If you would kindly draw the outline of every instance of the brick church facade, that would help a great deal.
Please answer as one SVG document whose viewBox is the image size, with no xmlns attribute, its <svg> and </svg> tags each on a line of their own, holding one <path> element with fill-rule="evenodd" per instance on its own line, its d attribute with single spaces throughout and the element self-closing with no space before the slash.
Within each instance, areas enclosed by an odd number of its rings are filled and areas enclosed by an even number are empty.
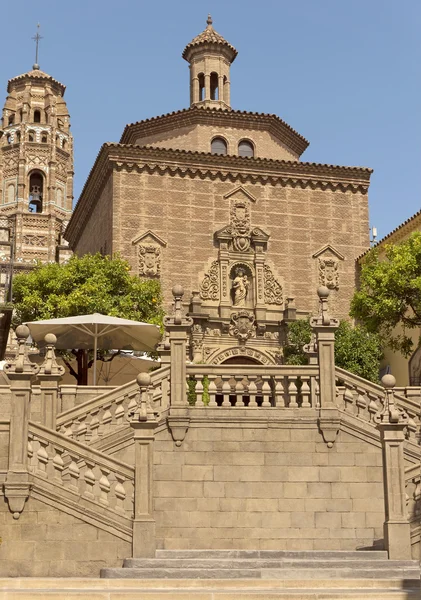
<svg viewBox="0 0 421 600">
<path fill-rule="evenodd" d="M 103 144 L 65 233 L 72 250 L 81 255 L 87 252 L 119 253 L 129 261 L 135 274 L 161 279 L 167 307 L 171 301 L 171 288 L 177 282 L 184 287 L 189 310 L 194 320 L 190 354 L 195 361 L 223 362 L 240 353 L 259 363 L 277 363 L 280 359 L 281 320 L 316 311 L 315 288 L 325 284 L 331 291 L 332 310 L 341 318 L 347 317 L 349 303 L 355 286 L 355 259 L 369 247 L 368 192 L 371 170 L 366 168 L 336 166 L 303 162 L 300 158 L 308 145 L 307 141 L 276 115 L 233 110 L 230 103 L 230 68 L 237 55 L 235 48 L 216 32 L 209 18 L 206 29 L 185 47 L 183 58 L 190 64 L 190 108 L 127 125 L 119 143 Z"/>
</svg>

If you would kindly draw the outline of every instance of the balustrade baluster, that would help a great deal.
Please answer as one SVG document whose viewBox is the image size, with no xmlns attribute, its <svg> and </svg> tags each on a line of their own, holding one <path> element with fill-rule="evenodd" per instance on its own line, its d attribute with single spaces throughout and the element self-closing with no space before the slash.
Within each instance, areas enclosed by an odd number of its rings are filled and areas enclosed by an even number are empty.
<svg viewBox="0 0 421 600">
<path fill-rule="evenodd" d="M 216 398 L 217 390 L 216 381 L 215 383 L 216 376 L 212 374 L 208 376 L 209 381 L 209 385 L 208 389 L 209 393 L 209 402 L 208 406 L 211 407 L 216 407 L 217 405 Z"/>
<path fill-rule="evenodd" d="M 196 395 L 196 401 L 195 406 L 198 408 L 202 408 L 204 407 L 203 400 L 203 379 L 204 375 L 200 374 L 196 374 L 196 385 L 195 389 Z"/>
<path fill-rule="evenodd" d="M 407 410 L 407 413 L 409 417 L 407 424 L 407 439 L 413 440 L 416 441 L 417 433 L 417 425 L 415 421 L 414 417 L 416 417 L 416 413 L 409 410 Z"/>
<path fill-rule="evenodd" d="M 85 487 L 83 494 L 84 497 L 93 500 L 95 499 L 94 488 L 96 481 L 95 475 L 93 471 L 95 464 L 93 461 L 85 459 L 86 469 L 84 473 Z"/>
<path fill-rule="evenodd" d="M 296 408 L 298 407 L 297 398 L 297 392 L 298 394 L 296 382 L 297 380 L 297 376 L 293 376 L 289 375 L 288 378 L 289 382 L 288 386 L 289 402 L 289 408 Z"/>
<path fill-rule="evenodd" d="M 100 423 L 98 415 L 99 413 L 99 407 L 94 409 L 91 412 L 91 418 L 89 426 L 90 426 L 91 436 L 91 442 L 95 441 L 99 439 L 99 431 Z"/>
<path fill-rule="evenodd" d="M 77 440 L 81 442 L 85 442 L 86 440 L 87 426 L 86 421 L 87 415 L 83 415 L 79 417 L 78 422 L 79 423 L 76 429 L 75 435 Z"/>
<path fill-rule="evenodd" d="M 78 459 L 77 455 L 69 455 L 71 460 L 70 464 L 68 468 L 68 472 L 70 479 L 68 487 L 75 492 L 79 492 L 80 469 L 77 463 Z"/>
<path fill-rule="evenodd" d="M 311 379 L 307 376 L 301 376 L 302 383 L 301 392 L 302 401 L 301 406 L 303 408 L 309 408 L 311 407 L 310 396 L 310 392 L 309 379 Z"/>
<path fill-rule="evenodd" d="M 70 439 L 74 438 L 73 437 L 73 423 L 72 421 L 63 424 L 64 430 L 64 435 Z"/>
<path fill-rule="evenodd" d="M 111 409 L 111 403 L 108 403 L 103 406 L 102 423 L 102 435 L 104 435 L 111 431 L 112 416 Z"/>
<path fill-rule="evenodd" d="M 354 397 L 353 392 L 351 388 L 348 384 L 345 384 L 344 401 L 344 410 L 349 413 L 354 414 Z"/>
<path fill-rule="evenodd" d="M 162 390 L 161 383 L 160 381 L 154 385 L 153 389 L 152 398 L 152 402 L 151 406 L 155 411 L 159 412 L 159 409 L 161 409 L 162 399 Z"/>
<path fill-rule="evenodd" d="M 357 388 L 357 391 L 358 395 L 356 400 L 357 412 L 357 416 L 363 419 L 366 419 L 367 399 L 364 390 L 360 388 Z"/>
<path fill-rule="evenodd" d="M 126 498 L 126 491 L 124 487 L 125 477 L 120 474 L 115 473 L 115 478 L 116 476 L 117 483 L 114 489 L 116 500 L 115 510 L 121 514 L 125 514 L 126 513 L 124 505 Z"/>
<path fill-rule="evenodd" d="M 316 378 L 314 381 L 315 398 L 315 402 L 314 405 L 316 408 L 320 408 L 320 385 L 318 380 Z"/>
<path fill-rule="evenodd" d="M 268 375 L 262 375 L 262 381 L 263 379 L 262 388 L 262 397 L 263 395 L 262 407 L 270 407 L 271 405 L 272 390 L 269 382 L 270 376 Z"/>
<path fill-rule="evenodd" d="M 236 375 L 235 378 L 236 382 L 235 389 L 235 406 L 239 407 L 243 407 L 245 406 L 244 401 L 243 394 L 244 396 L 244 391 L 243 376 L 241 375 Z"/>
<path fill-rule="evenodd" d="M 230 407 L 231 405 L 229 398 L 231 391 L 231 387 L 230 380 L 232 376 L 230 375 L 222 375 L 221 377 L 223 382 L 222 385 L 223 402 L 222 405 L 224 407 Z"/>
<path fill-rule="evenodd" d="M 31 435 L 29 435 L 27 450 L 27 453 L 29 462 L 31 462 L 33 458 L 34 453 L 33 446 L 33 439 Z"/>
<path fill-rule="evenodd" d="M 249 401 L 249 407 L 257 407 L 257 403 L 256 398 L 257 393 L 256 376 L 252 375 L 248 377 L 249 381 L 248 387 Z"/>
<path fill-rule="evenodd" d="M 100 467 L 101 475 L 99 481 L 100 493 L 99 502 L 104 506 L 109 506 L 109 502 L 108 498 L 111 486 L 108 476 L 110 474 L 110 470 L 104 467 Z"/>
<path fill-rule="evenodd" d="M 125 396 L 120 396 L 120 397 L 116 399 L 115 403 L 116 405 L 116 409 L 114 415 L 115 421 L 117 426 L 123 425 L 124 423 L 124 419 L 125 413 L 124 404 Z"/>
<path fill-rule="evenodd" d="M 63 452 L 64 452 L 63 448 L 58 447 L 54 445 L 54 455 L 52 463 L 54 470 L 54 481 L 60 485 L 63 485 L 63 478 L 64 462 L 62 456 Z"/>
<path fill-rule="evenodd" d="M 36 453 L 37 462 L 36 471 L 38 475 L 42 477 L 47 478 L 47 466 L 49 461 L 49 457 L 47 449 L 49 442 L 42 440 L 38 440 L 40 445 Z"/>
<path fill-rule="evenodd" d="M 284 385 L 283 383 L 284 377 L 282 376 L 276 375 L 274 376 L 275 388 L 275 406 L 278 407 L 285 407 Z"/>
<path fill-rule="evenodd" d="M 374 422 L 374 418 L 375 414 L 379 411 L 379 406 L 377 403 L 378 398 L 375 394 L 368 393 L 368 397 L 369 401 L 368 406 L 369 418 L 370 422 Z"/>
</svg>

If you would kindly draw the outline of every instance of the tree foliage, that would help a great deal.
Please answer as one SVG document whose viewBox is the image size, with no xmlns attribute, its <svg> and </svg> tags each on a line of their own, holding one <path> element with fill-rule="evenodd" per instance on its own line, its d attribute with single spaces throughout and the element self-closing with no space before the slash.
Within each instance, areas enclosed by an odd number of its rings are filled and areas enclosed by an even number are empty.
<svg viewBox="0 0 421 600">
<path fill-rule="evenodd" d="M 163 316 L 161 288 L 157 280 L 143 280 L 130 274 L 130 266 L 126 261 L 117 256 L 113 258 L 99 254 L 87 254 L 80 258 L 74 254 L 66 264 L 51 263 L 47 264 L 39 263 L 36 268 L 29 273 L 16 276 L 13 283 L 14 325 L 24 322 L 96 313 L 161 325 Z M 73 352 L 78 362 L 77 373 L 68 365 L 80 384 L 86 383 L 89 364 L 81 350 Z"/>
<path fill-rule="evenodd" d="M 335 361 L 336 365 L 373 382 L 378 382 L 380 361 L 382 357 L 382 342 L 380 336 L 369 332 L 362 326 L 352 327 L 347 321 L 342 321 L 335 333 Z M 309 320 L 298 320 L 288 324 L 287 344 L 284 349 L 284 356 L 287 364 L 307 364 L 307 356 L 303 350 L 303 346 L 309 343 L 311 338 L 311 328 Z"/>
<path fill-rule="evenodd" d="M 351 305 L 351 315 L 364 324 L 368 331 L 380 333 L 389 347 L 401 352 L 406 358 L 412 353 L 414 344 L 411 338 L 407 334 L 407 330 L 421 327 L 421 232 L 414 232 L 408 239 L 398 244 L 385 245 L 384 255 L 379 256 L 379 249 L 372 249 L 365 258 L 361 268 L 359 289 L 355 292 Z M 397 325 L 402 326 L 396 330 Z"/>
</svg>

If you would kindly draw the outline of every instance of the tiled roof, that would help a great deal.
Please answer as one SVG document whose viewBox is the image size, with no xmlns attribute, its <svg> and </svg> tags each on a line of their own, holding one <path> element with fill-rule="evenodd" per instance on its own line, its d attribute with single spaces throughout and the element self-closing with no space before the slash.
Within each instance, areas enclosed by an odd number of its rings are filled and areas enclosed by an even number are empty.
<svg viewBox="0 0 421 600">
<path fill-rule="evenodd" d="M 368 254 L 368 253 L 372 248 L 376 248 L 384 244 L 388 239 L 392 243 L 394 243 L 394 239 L 389 239 L 395 237 L 399 233 L 405 233 L 401 230 L 404 230 L 410 224 L 416 225 L 415 221 L 421 216 L 421 210 L 410 217 L 397 227 L 390 232 L 380 240 L 371 248 L 366 251 L 357 258 L 357 262 L 358 261 Z"/>
<path fill-rule="evenodd" d="M 183 59 L 189 60 L 188 56 L 191 49 L 204 44 L 215 44 L 224 46 L 230 50 L 232 54 L 231 62 L 233 62 L 238 53 L 236 49 L 229 43 L 217 32 L 213 28 L 211 16 L 209 14 L 207 21 L 207 25 L 206 29 L 192 40 L 185 48 L 182 55 Z"/>
<path fill-rule="evenodd" d="M 38 69 L 34 69 L 30 71 L 12 78 L 8 82 L 8 92 L 10 92 L 12 82 L 15 82 L 27 78 L 36 79 L 47 80 L 61 88 L 61 93 L 64 94 L 66 87 L 48 74 Z"/>
</svg>

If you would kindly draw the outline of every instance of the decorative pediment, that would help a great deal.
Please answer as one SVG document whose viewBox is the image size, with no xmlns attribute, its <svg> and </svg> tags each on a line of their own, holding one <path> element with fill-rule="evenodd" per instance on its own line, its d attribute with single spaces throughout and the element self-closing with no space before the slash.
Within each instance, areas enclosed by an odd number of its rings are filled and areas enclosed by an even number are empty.
<svg viewBox="0 0 421 600">
<path fill-rule="evenodd" d="M 234 195 L 236 199 L 246 199 L 254 203 L 258 200 L 242 186 L 238 186 L 233 190 L 224 195 L 224 198 L 227 199 L 233 197 Z"/>
<path fill-rule="evenodd" d="M 156 234 L 150 230 L 149 230 L 144 233 L 138 236 L 132 240 L 132 244 L 135 245 L 141 242 L 151 243 L 155 243 L 161 246 L 161 247 L 165 247 L 167 246 L 167 242 L 161 238 Z"/>
<path fill-rule="evenodd" d="M 345 260 L 345 257 L 337 250 L 332 246 L 330 244 L 326 244 L 311 256 L 314 258 L 317 258 L 323 254 L 327 254 L 331 253 L 335 255 L 339 260 Z"/>
</svg>

